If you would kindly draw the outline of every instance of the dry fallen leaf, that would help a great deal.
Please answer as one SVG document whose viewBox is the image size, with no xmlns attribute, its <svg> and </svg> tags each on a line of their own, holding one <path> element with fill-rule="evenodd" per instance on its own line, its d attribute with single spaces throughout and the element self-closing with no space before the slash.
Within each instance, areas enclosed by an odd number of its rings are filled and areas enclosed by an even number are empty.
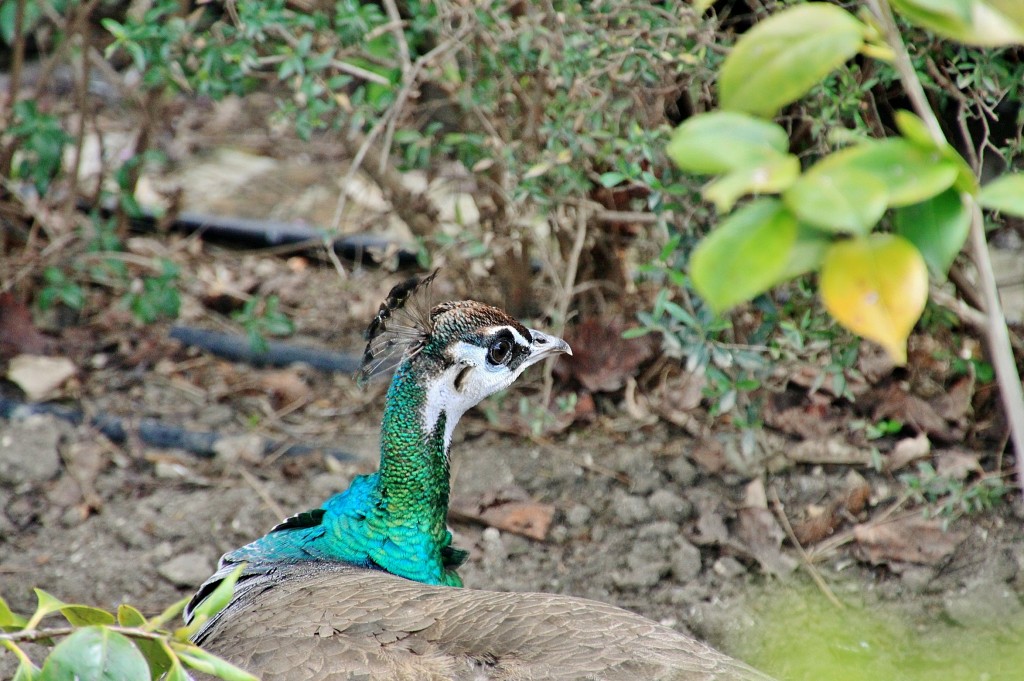
<svg viewBox="0 0 1024 681">
<path fill-rule="evenodd" d="M 793 524 L 793 532 L 802 546 L 811 545 L 831 536 L 844 522 L 854 518 L 866 509 L 871 493 L 871 487 L 864 477 L 852 469 L 844 479 L 844 486 L 838 497 L 834 497 L 826 506 L 808 506 L 806 518 Z"/>
<path fill-rule="evenodd" d="M 963 481 L 973 473 L 982 473 L 983 469 L 980 463 L 981 454 L 957 450 L 939 452 L 936 457 L 936 471 L 939 476 Z"/>
<path fill-rule="evenodd" d="M 293 370 L 286 369 L 278 371 L 269 371 L 260 376 L 259 383 L 262 390 L 270 395 L 274 409 L 280 409 L 297 403 L 302 404 L 310 400 L 312 396 L 312 391 L 305 381 Z"/>
<path fill-rule="evenodd" d="M 931 453 L 931 444 L 926 433 L 922 433 L 912 438 L 904 438 L 897 442 L 893 449 L 885 458 L 885 470 L 890 472 L 900 470 L 911 463 L 928 457 Z"/>
<path fill-rule="evenodd" d="M 793 462 L 802 463 L 836 465 L 869 465 L 872 461 L 872 454 L 870 449 L 857 447 L 849 443 L 842 437 L 834 437 L 823 440 L 810 440 L 802 442 L 785 452 L 786 457 Z"/>
<path fill-rule="evenodd" d="M 75 364 L 66 358 L 22 354 L 11 359 L 7 374 L 7 378 L 20 387 L 30 401 L 39 401 L 50 396 L 70 378 L 76 374 L 78 369 Z"/>
<path fill-rule="evenodd" d="M 477 499 L 456 498 L 451 501 L 450 514 L 453 518 L 477 522 L 502 530 L 540 541 L 545 539 L 554 516 L 555 507 L 551 504 L 534 501 L 521 489 L 513 487 L 490 491 Z"/>
<path fill-rule="evenodd" d="M 943 531 L 940 520 L 911 517 L 885 523 L 868 523 L 854 526 L 854 537 L 867 560 L 873 564 L 880 564 L 890 562 L 906 562 L 929 565 L 935 564 L 948 557 L 967 536 L 963 532 Z"/>
<path fill-rule="evenodd" d="M 557 363 L 556 368 L 560 375 L 577 379 L 585 389 L 594 392 L 614 392 L 624 387 L 628 378 L 635 376 L 638 367 L 653 354 L 650 342 L 647 338 L 625 339 L 621 336 L 626 327 L 619 321 L 600 321 L 591 319 L 582 322 L 572 329 L 566 339 L 574 349 L 573 358 Z"/>
<path fill-rule="evenodd" d="M 888 418 L 897 420 L 940 441 L 951 442 L 957 439 L 955 434 L 944 420 L 928 402 L 905 391 L 897 385 L 890 385 L 878 398 L 872 417 L 876 421 Z"/>
<path fill-rule="evenodd" d="M 736 538 L 758 562 L 766 573 L 778 575 L 788 574 L 796 568 L 797 560 L 782 552 L 781 547 L 786 535 L 774 515 L 767 507 L 767 496 L 762 479 L 758 478 L 747 485 L 745 492 L 745 506 L 737 511 L 738 523 Z"/>
<path fill-rule="evenodd" d="M 52 340 L 38 331 L 35 326 L 30 312 L 23 302 L 14 297 L 10 292 L 0 294 L 0 357 L 11 357 L 19 354 L 42 355 L 49 351 L 52 345 Z"/>
</svg>

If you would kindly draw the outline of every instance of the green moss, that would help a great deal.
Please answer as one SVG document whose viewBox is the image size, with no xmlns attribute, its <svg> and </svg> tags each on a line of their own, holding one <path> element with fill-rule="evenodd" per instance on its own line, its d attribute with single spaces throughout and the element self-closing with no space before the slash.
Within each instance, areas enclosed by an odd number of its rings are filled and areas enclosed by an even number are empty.
<svg viewBox="0 0 1024 681">
<path fill-rule="evenodd" d="M 907 614 L 906 605 L 884 601 L 865 607 L 835 608 L 814 585 L 772 583 L 750 600 L 757 603 L 754 614 L 758 624 L 727 644 L 733 653 L 782 681 L 1009 681 L 1024 678 L 1024 614 L 1008 620 L 992 621 L 969 628 L 950 623 L 938 613 L 926 618 Z"/>
</svg>

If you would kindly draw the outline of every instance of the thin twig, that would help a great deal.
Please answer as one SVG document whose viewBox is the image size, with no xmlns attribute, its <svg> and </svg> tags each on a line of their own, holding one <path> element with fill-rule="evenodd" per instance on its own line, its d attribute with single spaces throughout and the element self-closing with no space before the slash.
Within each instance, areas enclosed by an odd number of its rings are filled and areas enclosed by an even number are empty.
<svg viewBox="0 0 1024 681">
<path fill-rule="evenodd" d="M 569 308 L 574 295 L 576 279 L 581 256 L 585 243 L 589 218 L 593 211 L 589 205 L 578 203 L 575 208 L 576 228 L 576 233 L 572 249 L 567 262 L 565 274 L 562 283 L 562 289 L 558 304 L 558 312 L 556 320 L 556 332 L 560 337 L 564 334 Z M 544 389 L 541 404 L 548 405 L 553 387 L 553 362 L 548 362 L 544 371 Z"/>
<path fill-rule="evenodd" d="M 809 556 L 797 538 L 785 512 L 783 505 L 774 487 L 769 488 L 773 509 L 789 539 L 800 555 L 802 565 L 819 589 L 834 606 L 841 610 L 846 608 L 829 587 L 813 564 Z"/>
<path fill-rule="evenodd" d="M 239 466 L 237 470 L 240 475 L 245 481 L 256 493 L 264 503 L 278 519 L 282 519 L 286 517 L 286 513 L 278 503 L 273 498 L 263 484 L 253 475 L 243 467 Z"/>
</svg>

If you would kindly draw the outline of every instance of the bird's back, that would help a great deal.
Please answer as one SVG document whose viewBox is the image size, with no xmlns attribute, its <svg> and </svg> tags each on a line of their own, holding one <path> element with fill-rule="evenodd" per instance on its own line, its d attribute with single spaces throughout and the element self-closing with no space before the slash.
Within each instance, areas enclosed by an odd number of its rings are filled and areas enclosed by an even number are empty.
<svg viewBox="0 0 1024 681">
<path fill-rule="evenodd" d="M 207 624 L 196 638 L 203 647 L 255 673 L 265 681 L 331 681 L 350 678 L 391 680 L 402 679 L 669 679 L 679 681 L 771 681 L 766 676 L 692 638 L 628 611 L 593 601 L 551 594 L 495 592 L 424 585 L 377 571 L 324 562 L 285 565 L 239 582 L 233 602 Z"/>
</svg>

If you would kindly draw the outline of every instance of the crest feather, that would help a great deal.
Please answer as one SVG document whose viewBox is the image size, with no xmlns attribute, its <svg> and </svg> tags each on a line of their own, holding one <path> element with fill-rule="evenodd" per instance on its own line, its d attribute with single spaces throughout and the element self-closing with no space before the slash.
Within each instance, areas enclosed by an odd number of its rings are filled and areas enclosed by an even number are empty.
<svg viewBox="0 0 1024 681">
<path fill-rule="evenodd" d="M 391 359 L 395 364 L 405 356 L 412 356 L 422 348 L 433 329 L 429 288 L 439 270 L 435 271 L 423 278 L 413 277 L 393 287 L 364 334 L 367 341 L 360 370 L 357 375 L 357 383 L 361 386 Z"/>
</svg>

